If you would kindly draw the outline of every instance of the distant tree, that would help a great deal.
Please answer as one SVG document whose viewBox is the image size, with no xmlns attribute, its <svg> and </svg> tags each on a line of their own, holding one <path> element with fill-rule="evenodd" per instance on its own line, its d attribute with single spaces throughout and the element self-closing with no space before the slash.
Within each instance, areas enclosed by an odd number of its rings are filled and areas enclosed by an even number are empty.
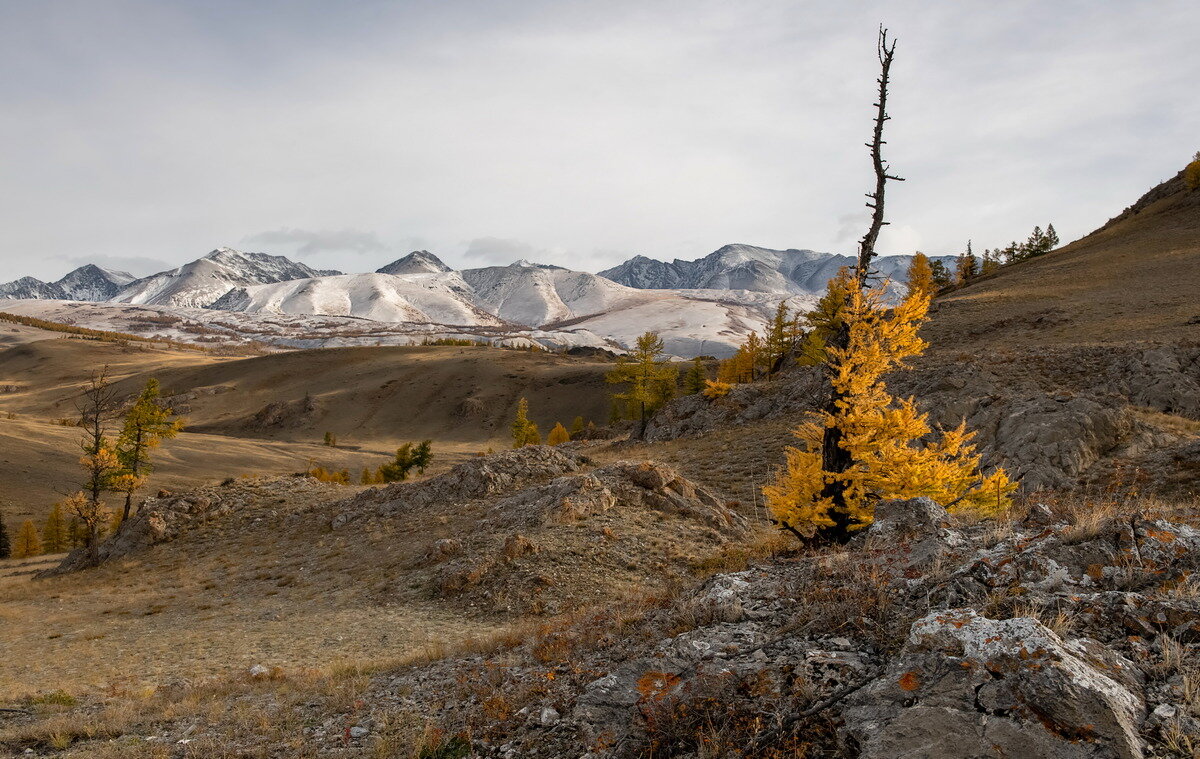
<svg viewBox="0 0 1200 759">
<path fill-rule="evenodd" d="M 71 545 L 71 537 L 69 533 L 69 527 L 66 520 L 61 503 L 55 503 L 52 508 L 46 520 L 42 533 L 42 539 L 44 550 L 48 553 L 59 553 L 67 550 Z"/>
<path fill-rule="evenodd" d="M 0 560 L 10 558 L 12 554 L 12 545 L 4 519 L 2 514 L 0 514 Z"/>
<path fill-rule="evenodd" d="M 1048 252 L 1057 248 L 1060 242 L 1059 237 L 1051 222 L 1047 227 L 1046 233 L 1047 251 Z"/>
<path fill-rule="evenodd" d="M 324 434 L 323 445 L 331 447 L 337 447 L 337 438 L 331 431 L 326 431 Z"/>
<path fill-rule="evenodd" d="M 973 280 L 979 273 L 979 263 L 977 258 L 973 252 L 971 241 L 968 241 L 967 251 L 958 257 L 956 269 L 956 283 L 960 285 L 966 284 Z"/>
<path fill-rule="evenodd" d="M 584 432 L 585 426 L 584 418 L 581 416 L 577 416 L 573 421 L 570 430 L 571 437 L 573 438 Z"/>
<path fill-rule="evenodd" d="M 511 432 L 514 449 L 523 447 L 530 444 L 534 444 L 533 439 L 537 431 L 537 427 L 528 417 L 528 400 L 522 396 L 518 402 L 516 416 L 511 426 Z M 540 443 L 540 434 L 538 437 Z"/>
<path fill-rule="evenodd" d="M 82 546 L 85 544 L 85 529 L 78 516 L 68 509 L 68 511 L 71 515 L 68 525 L 70 544 L 70 548 L 73 550 Z"/>
<path fill-rule="evenodd" d="M 42 554 L 42 548 L 37 529 L 32 520 L 24 520 L 15 545 L 12 551 L 13 558 L 27 558 Z"/>
<path fill-rule="evenodd" d="M 571 440 L 570 435 L 566 428 L 560 423 L 556 423 L 548 435 L 546 441 L 548 445 L 556 446 Z"/>
<path fill-rule="evenodd" d="M 798 323 L 798 317 L 791 313 L 786 301 L 781 301 L 778 305 L 766 332 L 759 361 L 769 379 L 782 369 L 785 359 L 794 353 L 797 340 L 801 332 Z"/>
<path fill-rule="evenodd" d="M 542 439 L 538 425 L 531 422 L 530 425 L 526 445 L 539 445 L 542 443 Z"/>
<path fill-rule="evenodd" d="M 952 274 L 942 261 L 938 260 L 933 260 L 930 265 L 931 271 L 931 278 L 935 291 L 950 286 L 953 282 Z"/>
<path fill-rule="evenodd" d="M 121 524 L 128 520 L 134 492 L 143 486 L 152 469 L 150 452 L 164 440 L 175 437 L 183 426 L 183 420 L 173 419 L 173 410 L 162 404 L 158 380 L 150 378 L 125 417 L 123 428 L 117 440 L 116 450 L 122 470 L 114 479 L 113 490 L 124 493 L 125 498 L 121 516 Z"/>
<path fill-rule="evenodd" d="M 907 270 L 906 284 L 909 297 L 914 293 L 920 293 L 931 296 L 936 292 L 933 276 L 933 270 L 927 256 L 919 251 L 914 254 Z"/>
<path fill-rule="evenodd" d="M 76 513 L 87 532 L 85 542 L 93 563 L 98 560 L 97 544 L 107 522 L 109 512 L 102 500 L 102 494 L 110 489 L 123 468 L 114 445 L 108 437 L 108 425 L 115 416 L 117 394 L 108 377 L 108 366 L 92 374 L 76 403 L 79 419 L 78 425 L 83 431 L 83 437 L 80 444 L 84 455 L 79 459 L 85 473 L 81 494 L 87 501 L 87 505 L 79 505 L 73 497 L 64 503 L 68 510 Z"/>
<path fill-rule="evenodd" d="M 611 384 L 622 384 L 627 386 L 623 392 L 614 394 L 614 398 L 624 401 L 638 423 L 636 434 L 637 439 L 644 438 L 646 427 L 650 417 L 669 397 L 667 393 L 668 387 L 673 392 L 678 371 L 675 367 L 658 359 L 664 350 L 664 343 L 655 332 L 646 332 L 637 339 L 634 349 L 629 356 L 622 358 L 616 367 L 605 378 Z"/>
<path fill-rule="evenodd" d="M 998 254 L 990 250 L 985 249 L 981 262 L 981 267 L 980 274 L 985 275 L 991 274 L 999 269 L 1000 265 Z"/>
<path fill-rule="evenodd" d="M 413 465 L 420 474 L 424 474 L 426 469 L 433 460 L 432 445 L 432 440 L 426 439 L 417 444 L 413 451 L 412 459 Z"/>
<path fill-rule="evenodd" d="M 693 359 L 692 364 L 688 371 L 683 378 L 683 394 L 690 395 L 703 392 L 708 375 L 701 358 L 698 356 Z"/>
<path fill-rule="evenodd" d="M 415 457 L 412 443 L 406 443 L 397 449 L 394 460 L 380 467 L 384 482 L 393 482 L 407 480 L 410 471 L 415 467 Z"/>
<path fill-rule="evenodd" d="M 375 483 L 375 478 L 373 473 L 369 468 L 365 467 L 361 470 L 360 480 L 360 484 L 365 485 L 370 485 Z"/>
<path fill-rule="evenodd" d="M 1184 176 L 1186 185 L 1189 190 L 1193 190 L 1200 189 L 1200 151 L 1197 151 L 1192 160 L 1185 169 Z"/>
<path fill-rule="evenodd" d="M 611 401 L 609 410 L 608 423 L 611 426 L 618 424 L 622 420 L 623 416 L 621 408 L 621 404 L 615 397 Z"/>
</svg>

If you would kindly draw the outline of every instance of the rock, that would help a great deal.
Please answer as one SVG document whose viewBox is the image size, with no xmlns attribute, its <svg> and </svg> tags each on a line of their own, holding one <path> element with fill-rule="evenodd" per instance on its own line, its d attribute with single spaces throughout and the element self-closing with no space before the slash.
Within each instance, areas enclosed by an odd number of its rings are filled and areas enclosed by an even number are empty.
<svg viewBox="0 0 1200 759">
<path fill-rule="evenodd" d="M 369 730 L 367 728 L 360 726 L 354 726 L 349 728 L 349 734 L 352 739 L 361 739 L 365 737 L 369 734 Z"/>
<path fill-rule="evenodd" d="M 249 668 L 247 672 L 248 676 L 253 679 L 264 679 L 268 677 L 271 671 L 266 667 L 260 664 L 256 664 Z"/>
<path fill-rule="evenodd" d="M 922 497 L 905 500 L 883 501 L 875 507 L 874 521 L 865 531 L 864 546 L 868 551 L 879 553 L 876 562 L 903 575 L 910 575 L 969 545 L 962 535 L 950 528 L 950 518 L 945 509 L 931 499 Z"/>
<path fill-rule="evenodd" d="M 553 707 L 547 706 L 541 710 L 538 716 L 538 723 L 545 727 L 550 727 L 556 725 L 560 721 L 561 717 L 560 713 Z"/>
<path fill-rule="evenodd" d="M 881 677 L 851 696 L 843 712 L 846 740 L 866 759 L 905 757 L 973 758 L 987 756 L 1140 758 L 1142 754 L 1138 728 L 1146 715 L 1133 664 L 1089 641 L 1065 642 L 1031 617 L 999 621 L 982 617 L 970 608 L 933 613 L 914 623 L 902 652 Z"/>
<path fill-rule="evenodd" d="M 445 538 L 435 541 L 426 552 L 426 560 L 432 562 L 436 563 L 457 555 L 463 552 L 463 546 L 461 541 L 453 538 Z"/>
<path fill-rule="evenodd" d="M 504 543 L 503 551 L 503 555 L 506 559 L 511 560 L 537 551 L 535 544 L 527 538 L 519 534 L 512 534 L 507 537 Z"/>
</svg>

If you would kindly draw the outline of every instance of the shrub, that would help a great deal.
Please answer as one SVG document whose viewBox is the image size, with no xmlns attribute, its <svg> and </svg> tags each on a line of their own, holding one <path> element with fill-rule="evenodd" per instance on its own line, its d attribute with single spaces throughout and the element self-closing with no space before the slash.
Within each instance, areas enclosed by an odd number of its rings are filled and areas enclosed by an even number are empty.
<svg viewBox="0 0 1200 759">
<path fill-rule="evenodd" d="M 1186 184 L 1189 190 L 1195 190 L 1200 188 L 1200 152 L 1198 152 L 1192 162 L 1188 164 L 1185 170 L 1184 176 Z"/>
</svg>

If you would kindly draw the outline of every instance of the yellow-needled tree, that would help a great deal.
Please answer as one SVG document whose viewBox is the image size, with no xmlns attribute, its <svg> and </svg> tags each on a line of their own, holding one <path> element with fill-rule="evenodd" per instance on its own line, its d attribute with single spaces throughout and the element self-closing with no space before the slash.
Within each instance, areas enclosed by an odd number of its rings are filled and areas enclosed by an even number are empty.
<svg viewBox="0 0 1200 759">
<path fill-rule="evenodd" d="M 112 486 L 113 491 L 124 493 L 124 501 L 120 521 L 122 525 L 129 517 L 134 493 L 143 486 L 152 470 L 151 451 L 161 444 L 162 440 L 175 437 L 183 426 L 183 420 L 174 419 L 173 411 L 162 403 L 160 387 L 157 379 L 150 378 L 125 417 L 123 426 L 117 440 L 116 449 L 123 472 L 117 475 Z"/>
<path fill-rule="evenodd" d="M 907 270 L 906 285 L 909 297 L 916 293 L 920 293 L 932 297 L 936 291 L 933 276 L 933 271 L 927 256 L 919 251 L 914 254 Z"/>
<path fill-rule="evenodd" d="M 48 553 L 57 553 L 65 551 L 71 546 L 71 538 L 67 521 L 61 503 L 55 503 L 46 519 L 42 533 L 42 539 L 43 549 Z"/>
<path fill-rule="evenodd" d="M 876 242 L 884 224 L 884 197 L 887 180 L 898 180 L 882 157 L 889 80 L 895 45 L 881 26 L 876 49 L 881 67 L 873 140 L 869 144 L 876 182 L 867 205 L 873 210 L 869 229 L 860 242 L 857 266 L 833 279 L 819 305 L 809 316 L 812 355 L 822 364 L 831 390 L 822 409 L 795 430 L 805 447 L 788 449 L 786 467 L 763 492 L 776 524 L 801 538 L 843 542 L 873 519 L 874 505 L 882 499 L 926 495 L 947 503 L 960 498 L 979 508 L 1002 508 L 1013 487 L 1002 470 L 983 478 L 965 424 L 945 433 L 933 444 L 921 440 L 931 431 L 926 416 L 918 412 L 913 399 L 894 400 L 888 393 L 882 376 L 926 348 L 917 333 L 927 314 L 930 295 L 916 291 L 894 308 L 887 305 L 885 289 L 869 287 Z"/>
<path fill-rule="evenodd" d="M 32 520 L 25 520 L 23 523 L 12 551 L 13 558 L 28 558 L 42 554 L 42 547 L 36 526 Z"/>
<path fill-rule="evenodd" d="M 546 441 L 548 445 L 558 445 L 570 441 L 571 437 L 567 429 L 560 423 L 556 423 L 549 433 Z"/>
</svg>

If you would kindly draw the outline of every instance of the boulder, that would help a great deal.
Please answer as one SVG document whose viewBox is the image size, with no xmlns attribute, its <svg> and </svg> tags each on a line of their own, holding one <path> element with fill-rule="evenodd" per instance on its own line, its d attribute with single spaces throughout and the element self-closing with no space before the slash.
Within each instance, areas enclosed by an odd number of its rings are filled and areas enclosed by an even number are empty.
<svg viewBox="0 0 1200 759">
<path fill-rule="evenodd" d="M 965 759 L 994 756 L 1041 758 L 1107 757 L 1137 759 L 1143 756 L 1137 729 L 1146 717 L 1137 669 L 1130 662 L 1090 640 L 1065 641 L 1033 618 L 989 619 L 967 608 L 932 613 L 914 623 L 902 652 L 879 678 L 851 696 L 843 710 L 845 742 L 864 759 L 918 758 Z"/>
</svg>

